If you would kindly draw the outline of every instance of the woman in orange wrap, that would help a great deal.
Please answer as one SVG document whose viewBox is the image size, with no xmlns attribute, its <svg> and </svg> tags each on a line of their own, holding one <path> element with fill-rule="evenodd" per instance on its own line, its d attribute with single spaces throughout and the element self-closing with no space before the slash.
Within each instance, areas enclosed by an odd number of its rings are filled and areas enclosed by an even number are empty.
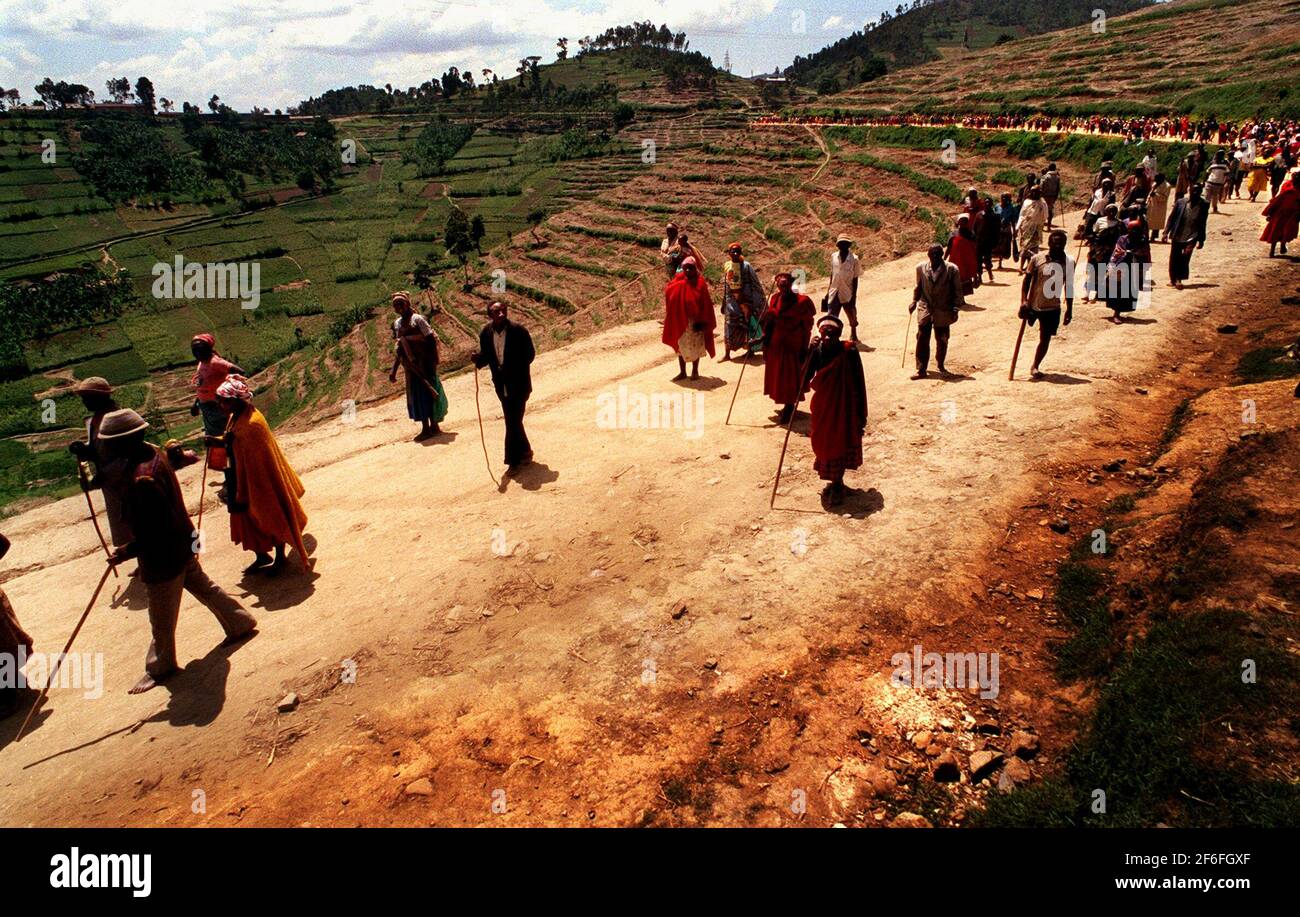
<svg viewBox="0 0 1300 917">
<path fill-rule="evenodd" d="M 252 404 L 252 394 L 243 377 L 231 376 L 217 390 L 218 402 L 230 414 L 225 433 L 217 444 L 227 447 L 233 463 L 235 478 L 235 493 L 229 504 L 232 541 L 255 553 L 255 560 L 244 573 L 264 572 L 275 574 L 283 567 L 285 546 L 292 543 L 305 570 L 310 570 L 302 533 L 308 520 L 300 502 L 305 487 L 285 458 L 264 416 Z"/>
</svg>

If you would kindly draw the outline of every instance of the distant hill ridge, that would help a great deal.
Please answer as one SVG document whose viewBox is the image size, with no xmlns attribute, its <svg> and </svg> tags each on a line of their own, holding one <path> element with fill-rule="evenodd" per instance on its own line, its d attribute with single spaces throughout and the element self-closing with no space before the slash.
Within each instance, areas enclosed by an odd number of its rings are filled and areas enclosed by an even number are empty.
<svg viewBox="0 0 1300 917">
<path fill-rule="evenodd" d="M 783 75 L 803 86 L 824 93 L 836 92 L 878 78 L 886 72 L 938 59 L 941 46 L 959 46 L 975 50 L 1003 41 L 1040 34 L 1092 22 L 1097 0 L 915 0 L 909 5 L 900 4 L 893 14 L 886 12 L 878 22 L 806 57 L 796 57 Z M 1112 0 L 1105 5 L 1106 16 L 1115 16 L 1154 5 L 1154 0 Z"/>
</svg>

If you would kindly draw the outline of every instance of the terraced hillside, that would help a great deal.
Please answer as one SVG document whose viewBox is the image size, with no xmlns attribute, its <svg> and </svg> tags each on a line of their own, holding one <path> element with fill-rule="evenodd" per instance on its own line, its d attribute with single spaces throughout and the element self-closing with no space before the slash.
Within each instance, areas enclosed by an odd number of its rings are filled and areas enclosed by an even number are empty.
<svg viewBox="0 0 1300 917">
<path fill-rule="evenodd" d="M 1282 118 L 1300 117 L 1300 98 L 1295 91 L 1295 76 L 1300 60 L 1300 2 L 1293 0 L 1178 0 L 1107 20 L 1104 32 L 1094 32 L 1091 24 L 1008 42 L 975 52 L 950 47 L 942 59 L 893 73 L 808 104 L 813 108 L 863 114 L 874 112 L 949 112 L 965 114 L 1040 111 L 1063 114 L 1190 115 L 1237 119 L 1261 113 Z"/>
</svg>

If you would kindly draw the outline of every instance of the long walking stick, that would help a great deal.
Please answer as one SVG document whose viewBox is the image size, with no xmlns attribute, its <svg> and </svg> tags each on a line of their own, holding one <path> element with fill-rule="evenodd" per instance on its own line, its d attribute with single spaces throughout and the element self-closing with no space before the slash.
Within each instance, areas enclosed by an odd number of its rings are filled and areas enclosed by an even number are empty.
<svg viewBox="0 0 1300 917">
<path fill-rule="evenodd" d="M 900 365 L 901 368 L 905 367 L 908 353 L 908 343 L 910 328 L 910 323 L 912 315 L 912 310 L 909 310 L 905 327 L 905 332 L 903 346 L 902 361 Z"/>
<path fill-rule="evenodd" d="M 794 418 L 798 410 L 798 404 L 802 402 L 804 380 L 814 352 L 810 349 L 809 354 L 805 361 L 800 374 L 800 392 L 787 424 L 787 428 L 770 498 L 769 509 L 773 508 L 789 440 Z"/>
<path fill-rule="evenodd" d="M 90 495 L 89 490 L 86 486 L 86 481 L 83 470 L 79 467 L 83 492 L 87 502 L 91 520 L 96 533 L 107 558 L 111 558 L 111 553 L 98 522 L 97 515 Z M 121 577 L 115 566 L 112 568 L 115 577 Z"/>
<path fill-rule="evenodd" d="M 728 425 L 734 405 L 746 367 L 748 363 L 748 352 L 747 352 L 736 384 L 724 425 Z"/>
<path fill-rule="evenodd" d="M 1019 332 L 1013 354 L 1008 380 L 1013 381 L 1016 365 L 1027 323 L 1027 318 L 1022 318 Z"/>
<path fill-rule="evenodd" d="M 87 619 L 105 584 L 110 571 L 114 570 L 115 565 L 111 563 L 106 564 L 106 568 L 91 598 L 77 624 L 54 665 L 39 696 L 29 711 L 15 738 L 15 742 L 21 739 L 34 714 L 46 697 L 64 659 L 70 650 L 75 639 Z"/>
<path fill-rule="evenodd" d="M 196 529 L 201 530 L 202 526 L 203 509 L 206 490 L 206 479 L 209 466 L 210 452 L 208 448 L 204 449 L 204 466 L 201 478 L 198 511 L 198 519 Z"/>
<path fill-rule="evenodd" d="M 478 367 L 475 367 L 474 373 L 475 385 L 475 394 L 476 412 L 478 416 L 478 423 L 480 431 L 480 439 L 487 469 L 491 478 L 496 486 L 500 486 L 499 482 L 492 471 L 487 451 L 479 397 L 479 386 Z"/>
</svg>

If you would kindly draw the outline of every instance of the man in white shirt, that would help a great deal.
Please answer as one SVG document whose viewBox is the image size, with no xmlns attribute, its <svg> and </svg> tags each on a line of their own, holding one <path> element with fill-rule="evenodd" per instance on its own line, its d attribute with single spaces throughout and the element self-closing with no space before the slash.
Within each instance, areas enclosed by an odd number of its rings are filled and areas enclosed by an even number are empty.
<svg viewBox="0 0 1300 917">
<path fill-rule="evenodd" d="M 831 266 L 831 277 L 826 302 L 827 313 L 837 318 L 842 307 L 849 318 L 852 343 L 858 343 L 857 326 L 856 295 L 861 269 L 860 259 L 850 251 L 852 240 L 844 233 L 837 238 L 837 251 L 832 255 Z"/>
</svg>

